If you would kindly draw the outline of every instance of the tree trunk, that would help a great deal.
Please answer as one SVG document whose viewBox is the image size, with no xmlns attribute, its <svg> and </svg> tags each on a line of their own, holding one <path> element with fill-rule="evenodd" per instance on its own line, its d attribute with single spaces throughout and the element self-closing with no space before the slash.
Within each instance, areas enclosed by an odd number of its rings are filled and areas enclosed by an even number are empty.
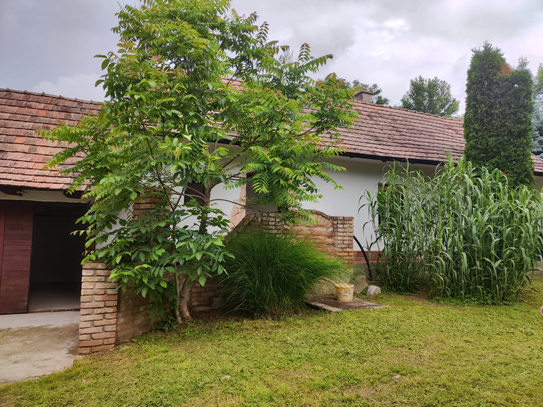
<svg viewBox="0 0 543 407">
<path fill-rule="evenodd" d="M 176 288 L 177 298 L 175 306 L 175 313 L 176 321 L 178 325 L 182 325 L 183 319 L 180 313 L 180 293 L 181 287 L 180 276 L 176 273 L 174 277 L 175 277 L 175 282 Z"/>
<path fill-rule="evenodd" d="M 204 189 L 204 193 L 202 206 L 207 207 L 211 206 L 210 205 L 211 197 L 211 183 L 206 187 Z M 199 228 L 199 234 L 203 234 L 207 233 L 208 214 L 207 212 L 202 215 L 201 222 Z"/>
<path fill-rule="evenodd" d="M 176 309 L 176 319 L 178 324 L 182 324 L 183 320 L 188 320 L 192 319 L 189 310 L 189 305 L 191 294 L 191 281 L 186 277 L 180 277 L 176 272 L 176 286 L 178 297 Z M 204 193 L 202 206 L 209 207 L 211 198 L 211 183 L 204 189 Z M 199 228 L 199 233 L 203 234 L 207 233 L 208 214 L 204 213 L 202 216 Z"/>
<path fill-rule="evenodd" d="M 190 299 L 191 290 L 191 285 L 189 279 L 185 277 L 183 283 L 179 297 L 179 305 L 178 310 L 181 315 L 181 319 L 188 320 L 192 319 L 189 311 L 188 306 Z"/>
</svg>

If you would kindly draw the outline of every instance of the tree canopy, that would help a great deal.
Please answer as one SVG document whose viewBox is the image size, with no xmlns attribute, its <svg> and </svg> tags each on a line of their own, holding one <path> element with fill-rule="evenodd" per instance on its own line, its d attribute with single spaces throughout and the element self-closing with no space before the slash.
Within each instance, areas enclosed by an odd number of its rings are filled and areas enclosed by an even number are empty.
<svg viewBox="0 0 543 407">
<path fill-rule="evenodd" d="M 543 99 L 540 95 L 534 98 L 534 107 L 532 113 L 532 120 L 533 124 L 532 135 L 532 153 L 541 158 L 543 158 Z"/>
<path fill-rule="evenodd" d="M 464 135 L 466 140 L 465 157 L 479 167 L 485 167 L 491 170 L 496 168 L 507 174 L 512 185 L 534 185 L 533 164 L 531 157 L 532 141 L 532 122 L 533 102 L 532 95 L 533 83 L 531 73 L 526 69 L 511 69 L 507 64 L 500 50 L 485 42 L 482 49 L 474 49 L 470 67 L 468 71 L 466 109 L 464 124 Z"/>
<path fill-rule="evenodd" d="M 378 84 L 374 83 L 370 85 L 365 83 L 360 82 L 360 81 L 355 79 L 352 83 L 346 82 L 346 86 L 358 89 L 362 89 L 368 91 L 372 93 L 372 100 L 374 104 L 383 105 L 389 105 L 390 99 L 383 96 L 382 94 L 382 90 Z"/>
<path fill-rule="evenodd" d="M 532 114 L 533 127 L 532 134 L 532 153 L 543 159 L 543 65 L 540 64 L 538 70 L 536 77 L 534 79 L 534 106 Z"/>
<path fill-rule="evenodd" d="M 409 89 L 401 100 L 401 108 L 443 116 L 450 116 L 456 113 L 459 107 L 459 102 L 452 97 L 450 84 L 436 77 L 431 79 L 420 76 L 411 80 Z"/>
<path fill-rule="evenodd" d="M 187 305 L 192 283 L 196 281 L 203 285 L 209 277 L 223 272 L 222 263 L 228 254 L 222 246 L 229 219 L 217 205 L 216 191 L 250 185 L 262 203 L 273 203 L 289 214 L 301 214 L 301 201 L 316 201 L 320 196 L 313 179 L 318 178 L 335 184 L 325 170 L 342 170 L 325 160 L 337 154 L 337 127 L 348 128 L 355 116 L 349 104 L 353 91 L 344 88 L 333 73 L 321 81 L 310 78 L 333 56 L 312 57 L 308 44 L 303 44 L 295 61 L 288 47 L 268 40 L 268 23 L 257 25 L 257 15 L 242 16 L 231 10 L 229 0 L 142 0 L 138 7 L 126 6 L 118 13 L 119 24 L 114 30 L 120 37 L 119 50 L 101 56 L 104 73 L 98 83 L 104 87 L 107 99 L 98 116 L 84 117 L 76 127 L 61 126 L 45 135 L 52 140 L 71 143 L 69 148 L 53 158 L 49 165 L 53 166 L 79 159 L 66 171 L 77 175 L 72 189 L 84 186 L 85 196 L 93 200 L 93 206 L 81 220 L 86 224 L 87 245 L 97 247 L 85 259 L 105 262 L 113 269 L 110 277 L 124 286 L 132 286 L 143 295 L 150 295 L 159 312 L 166 310 L 165 302 L 170 301 L 178 322 L 191 317 Z M 153 209 L 136 216 L 130 215 L 129 208 L 146 201 Z"/>
<path fill-rule="evenodd" d="M 352 83 L 344 79 L 340 78 L 345 88 L 354 90 L 353 96 L 358 92 L 364 90 L 372 93 L 372 101 L 374 104 L 385 105 L 389 105 L 390 99 L 383 96 L 382 94 L 382 90 L 379 85 L 375 83 L 371 85 L 367 84 L 355 79 Z"/>
</svg>

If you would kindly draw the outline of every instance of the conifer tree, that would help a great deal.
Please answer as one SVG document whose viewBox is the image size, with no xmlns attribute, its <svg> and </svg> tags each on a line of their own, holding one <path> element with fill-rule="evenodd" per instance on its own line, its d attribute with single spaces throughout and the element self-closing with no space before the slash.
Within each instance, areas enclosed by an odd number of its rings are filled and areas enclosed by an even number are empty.
<svg viewBox="0 0 543 407">
<path fill-rule="evenodd" d="M 532 139 L 533 83 L 530 72 L 526 69 L 512 70 L 507 64 L 501 51 L 486 42 L 482 49 L 475 49 L 468 72 L 466 110 L 464 121 L 464 136 L 466 140 L 465 157 L 476 165 L 491 170 L 496 168 L 508 175 L 511 185 L 534 185 L 533 164 L 531 157 Z"/>
</svg>

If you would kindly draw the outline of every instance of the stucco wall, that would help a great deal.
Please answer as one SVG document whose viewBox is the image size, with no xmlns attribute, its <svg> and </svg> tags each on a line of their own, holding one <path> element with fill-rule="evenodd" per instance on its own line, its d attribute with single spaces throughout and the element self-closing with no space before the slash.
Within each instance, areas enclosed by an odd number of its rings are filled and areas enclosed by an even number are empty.
<svg viewBox="0 0 543 407">
<path fill-rule="evenodd" d="M 83 200 L 70 197 L 66 196 L 62 192 L 58 191 L 27 190 L 22 190 L 22 196 L 12 195 L 0 192 L 0 200 L 12 200 L 23 201 L 46 202 L 78 203 L 87 202 L 87 200 Z"/>
<path fill-rule="evenodd" d="M 367 245 L 372 240 L 373 228 L 368 222 L 369 218 L 367 207 L 360 207 L 367 203 L 366 190 L 375 196 L 379 183 L 383 181 L 383 177 L 391 163 L 381 161 L 342 157 L 334 159 L 334 164 L 344 167 L 346 171 L 328 173 L 343 189 L 334 189 L 333 184 L 325 182 L 319 179 L 315 181 L 323 197 L 318 203 L 304 203 L 304 208 L 318 210 L 332 216 L 352 216 L 354 220 L 354 234 L 363 245 Z M 431 166 L 417 165 L 410 164 L 410 169 L 423 171 L 426 175 L 432 175 L 435 167 Z M 354 250 L 359 250 L 358 246 L 354 245 Z"/>
</svg>

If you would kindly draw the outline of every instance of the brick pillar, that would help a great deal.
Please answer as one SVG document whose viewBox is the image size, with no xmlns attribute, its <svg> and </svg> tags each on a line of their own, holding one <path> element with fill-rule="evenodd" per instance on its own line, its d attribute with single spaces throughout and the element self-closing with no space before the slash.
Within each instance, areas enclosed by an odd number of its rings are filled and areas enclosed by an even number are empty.
<svg viewBox="0 0 543 407">
<path fill-rule="evenodd" d="M 331 217 L 334 222 L 334 227 L 336 234 L 336 240 L 335 244 L 336 250 L 336 255 L 349 265 L 353 265 L 354 259 L 353 239 L 354 231 L 354 221 L 353 217 Z"/>
<path fill-rule="evenodd" d="M 79 330 L 79 337 L 78 354 L 86 354 L 98 352 L 110 349 L 114 346 L 116 341 L 118 296 L 117 289 L 117 283 L 111 282 L 109 275 L 110 271 L 106 269 L 106 265 L 102 263 L 87 263 L 83 265 L 82 276 L 81 304 Z"/>
</svg>

